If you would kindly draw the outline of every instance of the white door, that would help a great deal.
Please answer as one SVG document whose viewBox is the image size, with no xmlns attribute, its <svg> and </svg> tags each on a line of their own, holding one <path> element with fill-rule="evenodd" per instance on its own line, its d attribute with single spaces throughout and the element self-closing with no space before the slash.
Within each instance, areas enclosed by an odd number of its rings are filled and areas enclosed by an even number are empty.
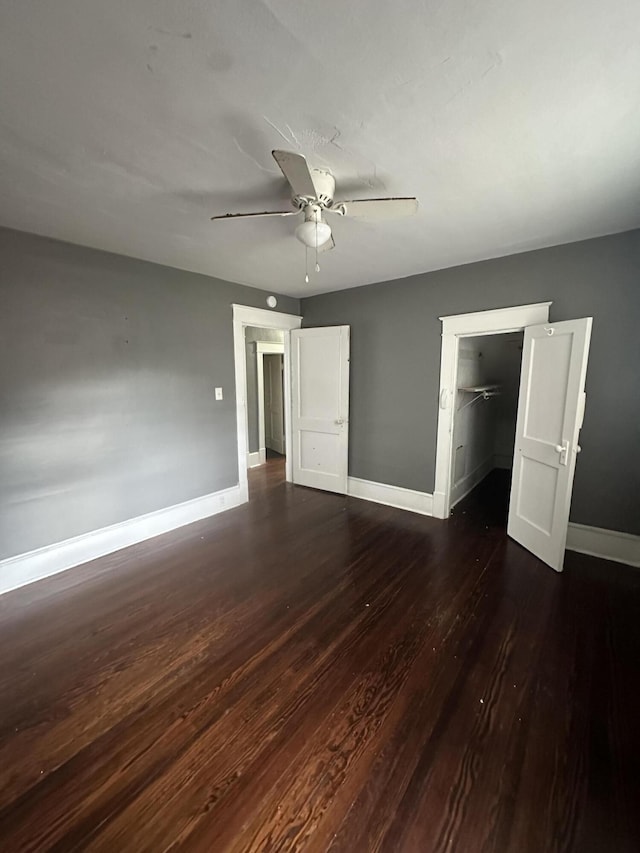
<svg viewBox="0 0 640 853">
<path fill-rule="evenodd" d="M 271 372 L 269 368 L 269 356 L 263 355 L 263 374 L 264 416 L 264 428 L 265 448 L 272 449 L 271 432 Z"/>
<path fill-rule="evenodd" d="M 273 355 L 264 354 L 264 365 L 265 433 L 265 446 L 281 454 L 285 454 L 284 425 L 283 380 L 283 357 L 277 354 Z"/>
<path fill-rule="evenodd" d="M 592 318 L 525 327 L 508 527 L 509 535 L 557 571 L 562 571 L 567 533 L 571 495 L 577 454 L 579 450 L 578 439 L 584 413 L 584 391 Z"/>
<path fill-rule="evenodd" d="M 340 493 L 347 493 L 348 443 L 349 369 L 349 325 L 295 330 L 291 332 L 293 483 Z"/>
</svg>

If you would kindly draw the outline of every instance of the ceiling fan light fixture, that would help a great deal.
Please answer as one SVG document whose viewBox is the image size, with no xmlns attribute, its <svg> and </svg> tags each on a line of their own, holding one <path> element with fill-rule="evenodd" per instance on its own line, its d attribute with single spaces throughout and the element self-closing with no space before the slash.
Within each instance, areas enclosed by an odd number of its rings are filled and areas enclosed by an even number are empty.
<svg viewBox="0 0 640 853">
<path fill-rule="evenodd" d="M 330 227 L 325 221 L 318 221 L 308 220 L 299 224 L 295 231 L 296 238 L 306 246 L 313 249 L 318 248 L 326 243 L 331 237 L 332 232 Z"/>
</svg>

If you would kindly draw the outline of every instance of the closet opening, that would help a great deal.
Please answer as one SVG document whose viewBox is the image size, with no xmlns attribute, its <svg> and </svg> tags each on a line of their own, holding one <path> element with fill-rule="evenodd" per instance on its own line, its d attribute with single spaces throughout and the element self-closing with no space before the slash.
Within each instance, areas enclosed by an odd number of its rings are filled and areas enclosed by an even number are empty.
<svg viewBox="0 0 640 853">
<path fill-rule="evenodd" d="M 493 523 L 506 528 L 513 461 L 523 342 L 523 330 L 501 333 L 458 338 L 457 369 L 454 396 L 452 432 L 452 456 L 450 468 L 450 498 L 451 512 L 455 514 L 457 505 L 473 493 L 474 502 L 482 502 Z"/>
</svg>

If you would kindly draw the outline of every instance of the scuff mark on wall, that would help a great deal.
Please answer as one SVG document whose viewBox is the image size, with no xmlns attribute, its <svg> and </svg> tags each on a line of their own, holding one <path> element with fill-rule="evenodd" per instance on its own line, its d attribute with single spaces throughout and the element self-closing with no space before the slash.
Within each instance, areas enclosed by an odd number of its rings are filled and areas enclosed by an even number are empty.
<svg viewBox="0 0 640 853">
<path fill-rule="evenodd" d="M 358 177 L 368 189 L 374 190 L 379 189 L 385 190 L 385 184 L 378 176 L 376 163 L 372 163 L 373 173 L 371 176 L 363 175 L 359 172 Z"/>
<path fill-rule="evenodd" d="M 291 144 L 291 142 L 287 136 L 266 116 L 263 115 L 263 119 L 284 139 L 287 144 Z"/>
<path fill-rule="evenodd" d="M 475 77 L 470 77 L 457 89 L 453 93 L 446 101 L 444 105 L 446 106 L 463 94 L 468 88 L 482 80 L 491 72 L 502 65 L 504 61 L 501 51 L 489 52 L 490 62 L 488 66 Z"/>
<path fill-rule="evenodd" d="M 434 70 L 446 64 L 451 61 L 452 57 L 451 55 L 447 55 L 444 59 L 440 60 L 428 68 L 426 72 L 421 73 L 400 81 L 389 91 L 393 91 L 414 84 L 419 84 L 428 81 Z"/>
<path fill-rule="evenodd" d="M 334 134 L 329 141 L 329 144 L 334 146 L 341 151 L 345 150 L 343 148 L 337 141 L 342 135 L 342 131 L 336 127 Z"/>
<path fill-rule="evenodd" d="M 486 70 L 481 74 L 481 78 L 483 78 L 496 68 L 497 68 L 503 64 L 503 57 L 500 51 L 498 51 L 491 54 L 493 58 L 492 62 Z"/>
<path fill-rule="evenodd" d="M 233 137 L 233 141 L 237 149 L 262 171 L 268 174 L 273 174 L 275 170 L 269 169 L 264 166 L 243 148 L 238 141 L 236 137 Z"/>
<path fill-rule="evenodd" d="M 466 91 L 474 82 L 472 79 L 467 79 L 461 86 L 457 88 L 449 98 L 445 101 L 444 106 L 448 106 L 450 104 Z"/>
<path fill-rule="evenodd" d="M 150 73 L 154 73 L 154 68 L 151 63 L 151 60 L 157 58 L 158 51 L 159 49 L 158 45 L 154 43 L 149 45 L 147 49 L 149 55 L 148 58 L 150 61 L 146 63 L 146 68 Z"/>
<path fill-rule="evenodd" d="M 319 149 L 332 145 L 342 152 L 345 149 L 336 141 L 341 137 L 342 132 L 337 126 L 333 126 L 333 130 L 331 136 L 313 128 L 296 131 L 287 123 L 283 126 L 286 128 L 287 134 L 266 116 L 262 117 L 282 138 L 288 145 L 292 145 L 299 149 L 304 148 L 313 150 L 316 156 L 321 156 L 317 153 Z"/>
<path fill-rule="evenodd" d="M 150 26 L 148 30 L 164 35 L 186 39 L 192 39 L 192 32 L 175 32 L 158 27 Z"/>
<path fill-rule="evenodd" d="M 353 194 L 362 189 L 379 191 L 386 189 L 384 181 L 379 177 L 377 165 L 371 160 L 341 144 L 343 130 L 335 124 L 322 127 L 314 126 L 295 131 L 289 124 L 284 124 L 285 131 L 264 114 L 263 118 L 288 145 L 304 152 L 308 158 L 310 167 L 329 169 L 333 174 L 344 175 L 343 180 L 338 182 L 343 184 L 345 192 Z M 358 127 L 364 127 L 364 121 Z"/>
<path fill-rule="evenodd" d="M 286 125 L 287 129 L 289 132 L 296 146 L 300 147 L 300 144 L 295 134 L 291 128 L 287 123 Z"/>
</svg>

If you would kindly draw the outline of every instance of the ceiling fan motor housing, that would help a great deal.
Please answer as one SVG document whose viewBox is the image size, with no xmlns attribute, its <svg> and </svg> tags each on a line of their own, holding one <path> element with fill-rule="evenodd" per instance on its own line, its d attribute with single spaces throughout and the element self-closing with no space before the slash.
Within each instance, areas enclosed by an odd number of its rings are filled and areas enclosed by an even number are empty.
<svg viewBox="0 0 640 853">
<path fill-rule="evenodd" d="M 311 171 L 313 183 L 316 190 L 316 196 L 312 198 L 307 196 L 296 196 L 292 199 L 294 206 L 301 209 L 307 207 L 310 203 L 314 203 L 324 209 L 332 206 L 335 190 L 335 179 L 331 173 L 325 170 L 313 168 L 309 170 Z"/>
</svg>

